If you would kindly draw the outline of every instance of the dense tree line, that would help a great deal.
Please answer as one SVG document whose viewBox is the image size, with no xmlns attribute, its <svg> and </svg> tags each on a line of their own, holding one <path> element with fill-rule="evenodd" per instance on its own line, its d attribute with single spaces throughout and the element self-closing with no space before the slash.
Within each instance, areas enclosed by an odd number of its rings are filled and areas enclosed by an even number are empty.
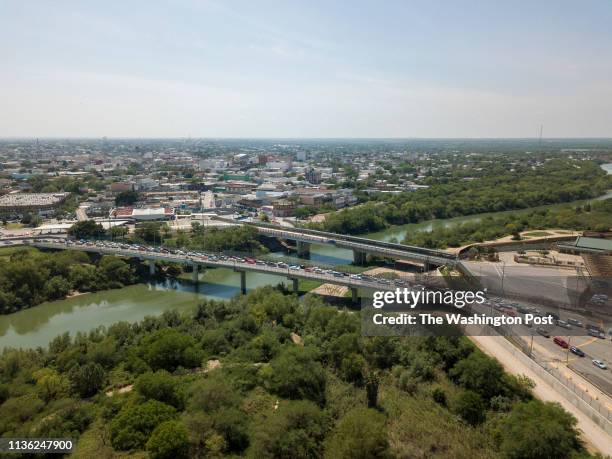
<svg viewBox="0 0 612 459">
<path fill-rule="evenodd" d="M 33 306 L 45 301 L 63 298 L 72 291 L 87 292 L 120 287 L 136 282 L 135 268 L 125 261 L 113 256 L 105 256 L 95 261 L 83 252 L 71 251 L 63 251 L 55 253 L 46 253 L 25 248 L 2 258 L 0 265 L 0 314 L 10 313 Z"/>
<path fill-rule="evenodd" d="M 192 223 L 192 229 L 190 233 L 180 230 L 173 235 L 168 226 L 159 222 L 147 222 L 138 224 L 133 234 L 129 234 L 126 227 L 113 227 L 107 230 L 93 220 L 86 220 L 75 223 L 68 231 L 69 235 L 77 239 L 118 239 L 126 242 L 145 243 L 164 246 L 170 248 L 185 248 L 193 250 L 203 250 L 211 252 L 222 252 L 226 251 L 256 253 L 262 253 L 268 251 L 258 240 L 258 234 L 255 228 L 247 226 L 237 226 L 226 228 L 207 228 L 196 222 Z"/>
<path fill-rule="evenodd" d="M 596 163 L 588 161 L 551 160 L 538 167 L 523 167 L 519 165 L 505 163 L 497 164 L 492 162 L 488 167 L 482 169 L 473 177 L 464 177 L 459 171 L 455 177 L 431 178 L 429 188 L 392 196 L 377 193 L 371 202 L 329 215 L 323 223 L 313 226 L 337 233 L 352 234 L 379 230 L 389 225 L 415 223 L 426 220 L 526 208 L 591 198 L 601 195 L 611 186 L 609 177 Z"/>
<path fill-rule="evenodd" d="M 258 241 L 258 233 L 256 229 L 247 225 L 224 228 L 207 228 L 196 222 L 193 222 L 191 233 L 179 232 L 174 239 L 170 239 L 165 245 L 179 247 L 183 247 L 194 250 L 202 250 L 212 252 L 231 252 L 262 253 L 267 251 L 265 247 Z"/>
<path fill-rule="evenodd" d="M 469 243 L 486 241 L 509 235 L 513 235 L 516 240 L 520 239 L 520 233 L 527 230 L 551 229 L 585 230 L 608 231 L 612 226 L 612 198 L 602 201 L 597 201 L 579 206 L 537 210 L 500 216 L 487 216 L 478 221 L 461 223 L 448 228 L 437 228 L 430 232 L 420 231 L 407 234 L 403 243 L 410 245 L 432 248 L 458 247 Z"/>
<path fill-rule="evenodd" d="M 77 438 L 76 457 L 118 458 L 118 452 L 147 453 L 153 458 L 216 457 L 328 458 L 441 457 L 522 457 L 539 458 L 588 456 L 578 439 L 575 419 L 558 405 L 535 400 L 531 394 L 529 381 L 506 374 L 498 363 L 477 350 L 467 339 L 458 337 L 422 338 L 362 337 L 358 313 L 339 311 L 310 296 L 302 301 L 267 286 L 227 302 L 205 301 L 190 317 L 171 312 L 133 324 L 119 323 L 71 338 L 66 334 L 53 339 L 47 350 L 5 350 L 0 359 L 0 434 L 5 437 L 42 436 Z M 107 396 L 109 389 L 125 387 Z"/>
</svg>

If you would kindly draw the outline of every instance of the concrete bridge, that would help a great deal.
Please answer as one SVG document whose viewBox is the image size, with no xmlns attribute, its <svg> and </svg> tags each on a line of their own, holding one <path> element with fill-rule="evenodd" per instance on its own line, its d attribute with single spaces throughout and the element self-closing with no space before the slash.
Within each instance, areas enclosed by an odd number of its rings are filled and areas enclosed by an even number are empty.
<svg viewBox="0 0 612 459">
<path fill-rule="evenodd" d="M 286 268 L 265 264 L 265 262 L 255 263 L 240 262 L 236 260 L 211 260 L 207 257 L 183 255 L 168 253 L 161 253 L 152 251 L 99 246 L 94 243 L 82 245 L 57 241 L 50 242 L 34 240 L 28 244 L 39 249 L 64 250 L 76 250 L 107 255 L 113 255 L 128 258 L 135 258 L 148 261 L 151 274 L 155 274 L 156 270 L 155 262 L 167 262 L 183 264 L 192 268 L 194 282 L 198 282 L 200 268 L 214 268 L 219 267 L 230 268 L 240 273 L 240 286 L 242 294 L 246 294 L 246 272 L 255 272 L 275 275 L 285 277 L 292 282 L 293 291 L 297 293 L 299 279 L 307 279 L 344 286 L 350 289 L 353 302 L 357 302 L 359 297 L 359 289 L 394 290 L 398 287 L 392 282 L 384 279 L 376 280 L 361 280 L 345 275 L 338 275 Z"/>
<path fill-rule="evenodd" d="M 236 224 L 240 224 L 255 227 L 260 234 L 270 237 L 297 241 L 297 254 L 304 257 L 309 254 L 311 244 L 327 244 L 353 251 L 354 264 L 361 265 L 365 263 L 367 253 L 387 258 L 415 261 L 424 264 L 427 270 L 429 265 L 455 267 L 459 262 L 456 255 L 440 250 L 430 249 L 394 243 L 385 242 L 367 238 L 301 228 L 292 228 L 257 222 L 243 222 L 221 217 L 215 217 L 215 220 Z"/>
</svg>

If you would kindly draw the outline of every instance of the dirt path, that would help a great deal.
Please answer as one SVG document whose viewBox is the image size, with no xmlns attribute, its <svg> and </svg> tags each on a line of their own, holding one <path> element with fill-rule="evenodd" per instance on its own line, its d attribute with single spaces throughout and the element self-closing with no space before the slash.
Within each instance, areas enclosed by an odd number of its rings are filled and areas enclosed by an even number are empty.
<svg viewBox="0 0 612 459">
<path fill-rule="evenodd" d="M 578 421 L 578 428 L 582 433 L 582 437 L 589 451 L 596 451 L 606 455 L 612 455 L 612 437 L 603 430 L 581 411 L 568 401 L 527 366 L 514 357 L 506 348 L 511 344 L 502 336 L 471 336 L 470 339 L 485 353 L 497 359 L 508 372 L 517 375 L 525 375 L 535 382 L 534 394 L 541 400 L 560 403 L 566 410 L 574 415 Z"/>
</svg>

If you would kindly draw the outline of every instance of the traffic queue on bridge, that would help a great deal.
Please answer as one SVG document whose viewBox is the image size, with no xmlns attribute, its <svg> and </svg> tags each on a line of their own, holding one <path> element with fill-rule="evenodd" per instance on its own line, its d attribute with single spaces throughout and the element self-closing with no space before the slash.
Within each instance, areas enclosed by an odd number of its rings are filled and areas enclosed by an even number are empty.
<svg viewBox="0 0 612 459">
<path fill-rule="evenodd" d="M 62 244 L 68 247 L 73 246 L 97 247 L 105 249 L 128 250 L 151 254 L 170 255 L 213 262 L 223 261 L 285 269 L 289 272 L 296 271 L 332 276 L 338 278 L 348 278 L 352 280 L 379 284 L 388 288 L 393 286 L 404 287 L 410 284 L 405 279 L 388 279 L 362 273 L 350 273 L 312 265 L 296 264 L 291 265 L 282 261 L 266 260 L 252 257 L 195 251 L 191 251 L 171 248 L 133 244 L 112 241 L 57 239 L 50 240 L 40 239 L 36 242 Z M 411 285 L 413 288 L 424 289 L 423 285 Z"/>
</svg>

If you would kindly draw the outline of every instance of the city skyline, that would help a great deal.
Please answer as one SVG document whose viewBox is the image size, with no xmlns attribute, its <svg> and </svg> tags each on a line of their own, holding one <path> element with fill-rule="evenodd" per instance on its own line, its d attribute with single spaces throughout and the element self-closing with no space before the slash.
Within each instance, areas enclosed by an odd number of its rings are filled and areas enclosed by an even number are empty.
<svg viewBox="0 0 612 459">
<path fill-rule="evenodd" d="M 111 3 L 101 7 L 67 1 L 53 4 L 1 2 L 0 52 L 5 67 L 0 78 L 0 94 L 4 109 L 0 114 L 0 137 L 108 138 L 379 138 L 537 138 L 543 124 L 543 138 L 612 138 L 612 86 L 611 39 L 612 5 L 606 2 L 589 2 L 589 8 L 569 2 L 512 3 L 464 2 L 457 6 L 454 2 L 387 2 L 384 9 L 370 1 L 345 4 L 267 2 L 262 4 L 183 1 L 171 4 Z"/>
</svg>

